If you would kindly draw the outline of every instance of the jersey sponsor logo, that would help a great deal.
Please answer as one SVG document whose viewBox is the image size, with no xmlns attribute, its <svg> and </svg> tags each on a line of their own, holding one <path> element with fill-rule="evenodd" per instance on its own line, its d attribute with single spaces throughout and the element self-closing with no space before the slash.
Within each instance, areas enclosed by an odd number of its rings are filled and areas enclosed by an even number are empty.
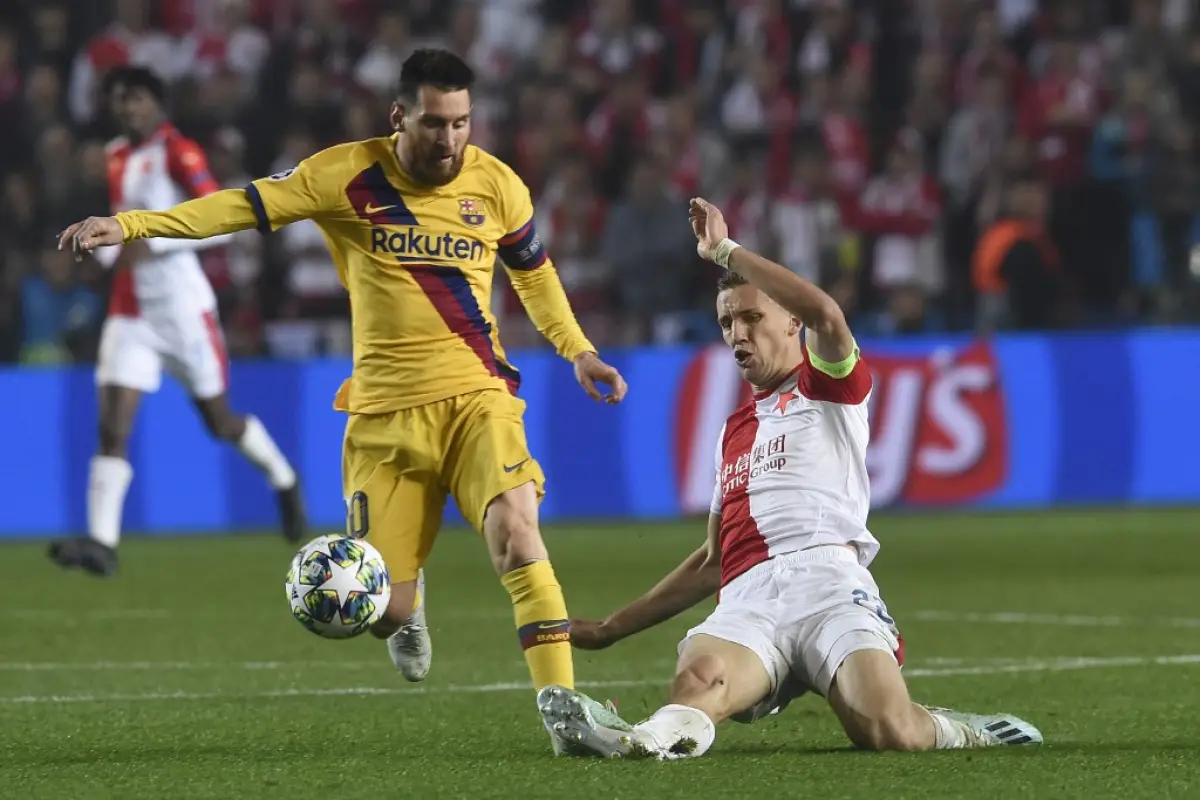
<svg viewBox="0 0 1200 800">
<path fill-rule="evenodd" d="M 722 494 L 727 497 L 732 491 L 746 486 L 749 480 L 755 479 L 762 475 L 780 470 L 786 467 L 786 434 L 781 434 L 764 443 L 756 445 L 750 453 L 740 454 L 735 462 L 726 461 L 723 465 L 722 474 Z"/>
<path fill-rule="evenodd" d="M 459 209 L 459 215 L 465 224 L 475 227 L 483 224 L 486 218 L 483 212 L 482 202 L 471 198 L 463 198 L 458 201 Z"/>
<path fill-rule="evenodd" d="M 870 400 L 871 439 L 866 464 L 871 478 L 872 506 L 953 504 L 977 499 L 1002 486 L 1007 476 L 1008 458 L 1004 394 L 997 363 L 990 347 L 982 341 L 954 350 L 945 348 L 900 356 L 865 350 L 864 358 L 873 375 L 874 386 Z M 751 398 L 749 387 L 741 380 L 727 348 L 718 345 L 698 352 L 679 385 L 677 400 L 676 470 L 680 504 L 685 513 L 705 513 L 711 500 L 714 480 L 712 454 L 725 419 L 739 404 Z M 722 489 L 737 488 L 774 455 L 763 444 L 749 455 L 749 466 L 738 462 L 722 465 Z M 739 466 L 746 470 L 744 479 L 739 478 Z"/>
<path fill-rule="evenodd" d="M 488 253 L 484 243 L 473 238 L 457 236 L 450 233 L 432 233 L 413 227 L 398 230 L 372 227 L 370 231 L 372 252 L 395 255 L 403 261 L 464 262 L 482 261 Z"/>
</svg>

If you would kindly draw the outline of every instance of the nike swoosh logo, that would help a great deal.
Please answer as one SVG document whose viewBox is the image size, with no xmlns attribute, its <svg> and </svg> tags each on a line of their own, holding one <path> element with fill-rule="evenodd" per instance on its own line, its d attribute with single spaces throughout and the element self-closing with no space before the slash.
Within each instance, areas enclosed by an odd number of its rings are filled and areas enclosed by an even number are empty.
<svg viewBox="0 0 1200 800">
<path fill-rule="evenodd" d="M 518 469 L 523 465 L 528 462 L 529 459 L 525 459 L 515 464 L 510 466 L 505 464 L 504 468 L 505 472 L 509 473 L 513 472 Z"/>
<path fill-rule="evenodd" d="M 546 630 L 557 629 L 563 627 L 564 623 L 562 622 L 551 622 L 549 623 L 539 623 L 537 627 L 541 630 Z"/>
<path fill-rule="evenodd" d="M 372 215 L 393 209 L 397 206 L 393 205 L 381 206 L 374 206 L 368 202 L 363 211 L 368 215 Z"/>
</svg>

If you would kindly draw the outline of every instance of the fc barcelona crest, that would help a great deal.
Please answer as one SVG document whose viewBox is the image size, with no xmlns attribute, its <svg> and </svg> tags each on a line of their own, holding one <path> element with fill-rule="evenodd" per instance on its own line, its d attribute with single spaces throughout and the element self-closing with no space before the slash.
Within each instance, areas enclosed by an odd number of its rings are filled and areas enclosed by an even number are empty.
<svg viewBox="0 0 1200 800">
<path fill-rule="evenodd" d="M 471 226 L 479 226 L 485 221 L 485 217 L 482 211 L 482 204 L 473 199 L 459 199 L 459 214 L 464 223 Z"/>
</svg>

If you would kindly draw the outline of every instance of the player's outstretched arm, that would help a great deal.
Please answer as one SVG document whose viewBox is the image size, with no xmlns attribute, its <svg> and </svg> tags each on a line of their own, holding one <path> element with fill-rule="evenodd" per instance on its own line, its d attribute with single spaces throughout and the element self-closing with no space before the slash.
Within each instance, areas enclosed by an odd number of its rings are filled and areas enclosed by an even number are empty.
<svg viewBox="0 0 1200 800">
<path fill-rule="evenodd" d="M 127 242 L 158 237 L 188 239 L 202 239 L 256 227 L 257 218 L 245 191 L 238 189 L 227 189 L 182 203 L 164 211 L 126 211 L 111 217 L 92 217 L 70 226 L 60 235 L 59 249 L 70 246 L 77 255 L 101 247 L 121 244 Z"/>
<path fill-rule="evenodd" d="M 750 251 L 728 238 L 728 228 L 720 209 L 701 198 L 692 198 L 689 209 L 691 222 L 698 241 L 697 250 L 702 257 L 743 276 L 800 321 L 807 330 L 806 338 L 808 349 L 823 361 L 836 364 L 842 362 L 853 354 L 855 347 L 854 339 L 843 313 L 835 300 L 817 286 L 783 266 Z"/>
<path fill-rule="evenodd" d="M 572 644 L 578 648 L 592 650 L 605 648 L 620 640 L 666 621 L 713 595 L 719 589 L 720 575 L 719 559 L 710 557 L 710 541 L 715 538 L 714 530 L 719 530 L 720 515 L 710 515 L 708 541 L 694 552 L 647 593 L 627 606 L 598 621 L 572 619 L 570 625 Z"/>
</svg>

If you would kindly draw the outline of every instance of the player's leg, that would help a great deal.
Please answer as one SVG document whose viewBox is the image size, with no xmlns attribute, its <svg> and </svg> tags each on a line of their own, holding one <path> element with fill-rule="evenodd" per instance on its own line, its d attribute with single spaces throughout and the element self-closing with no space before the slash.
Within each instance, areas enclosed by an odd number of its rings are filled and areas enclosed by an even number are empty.
<svg viewBox="0 0 1200 800">
<path fill-rule="evenodd" d="M 116 550 L 119 543 L 124 501 L 134 473 L 126 452 L 142 394 L 156 392 L 161 383 L 161 360 L 152 340 L 152 332 L 144 320 L 124 317 L 109 317 L 102 331 L 96 374 L 98 406 L 98 449 L 89 464 L 87 499 L 87 537 L 58 540 L 51 543 L 49 554 L 52 560 L 66 568 L 80 567 L 96 575 L 111 575 L 117 568 Z"/>
<path fill-rule="evenodd" d="M 433 469 L 436 454 L 425 439 L 436 426 L 429 424 L 430 409 L 411 409 L 386 415 L 351 415 L 347 423 L 343 452 L 343 487 L 347 505 L 347 531 L 350 536 L 366 538 L 379 550 L 390 573 L 392 590 L 388 610 L 370 630 L 375 637 L 386 640 L 391 661 L 408 681 L 423 681 L 431 667 L 432 647 L 426 617 L 423 568 L 440 526 L 445 494 Z"/>
<path fill-rule="evenodd" d="M 260 420 L 256 416 L 234 413 L 228 401 L 228 356 L 219 322 L 213 311 L 197 312 L 186 310 L 179 314 L 172 329 L 163 335 L 168 341 L 166 367 L 188 390 L 208 431 L 218 440 L 230 443 L 264 474 L 277 497 L 282 533 L 288 541 L 296 542 L 304 537 L 307 526 L 302 490 L 295 471 Z"/>
<path fill-rule="evenodd" d="M 294 469 L 260 420 L 254 415 L 240 415 L 233 411 L 228 402 L 227 394 L 223 393 L 215 396 L 194 399 L 202 420 L 210 434 L 219 440 L 232 444 L 249 461 L 262 471 L 276 494 L 280 516 L 281 531 L 288 541 L 297 542 L 303 538 L 307 529 L 307 521 L 301 485 Z"/>
<path fill-rule="evenodd" d="M 912 702 L 896 659 L 887 649 L 872 647 L 870 641 L 863 641 L 864 648 L 849 654 L 838 669 L 828 695 L 830 704 L 851 741 L 860 748 L 875 750 L 894 750 L 909 751 L 934 749 L 937 743 L 937 725 L 928 710 Z"/>
<path fill-rule="evenodd" d="M 630 727 L 621 720 L 604 720 L 604 708 L 580 693 L 552 687 L 539 694 L 539 707 L 552 736 L 563 743 L 555 748 L 573 754 L 597 755 L 605 758 L 651 756 L 665 758 L 696 757 L 705 754 L 715 741 L 716 725 L 728 718 L 748 723 L 783 708 L 803 691 L 790 680 L 789 665 L 774 641 L 776 625 L 772 606 L 752 596 L 772 592 L 768 572 L 761 579 L 751 578 L 750 597 L 738 597 L 746 585 L 734 588 L 732 601 L 725 597 L 711 616 L 690 632 L 680 647 L 680 653 L 667 704 L 640 723 Z"/>
<path fill-rule="evenodd" d="M 916 750 L 976 748 L 1041 743 L 1041 733 L 1026 721 L 1007 714 L 981 715 L 965 714 L 947 709 L 931 708 L 912 702 L 898 664 L 892 655 L 877 649 L 863 649 L 850 654 L 838 670 L 829 695 L 829 701 L 851 740 L 860 747 L 875 750 Z"/>
<path fill-rule="evenodd" d="M 763 705 L 776 705 L 769 702 L 774 694 L 774 682 L 760 655 L 746 646 L 705 634 L 698 634 L 685 639 L 672 683 L 668 703 L 634 728 L 646 745 L 656 752 L 681 756 L 701 756 L 711 747 L 715 739 L 716 725 L 728 718 L 745 713 Z"/>
<path fill-rule="evenodd" d="M 807 619 L 797 635 L 796 648 L 808 682 L 825 695 L 851 741 L 864 749 L 907 751 L 980 747 L 1041 741 L 1037 730 L 1023 721 L 1006 715 L 988 718 L 982 726 L 912 702 L 902 674 L 902 651 L 896 628 L 869 573 L 857 563 L 832 560 L 809 564 L 806 579 L 820 587 L 828 587 L 823 598 L 802 591 L 796 598 L 807 599 L 823 611 Z M 992 734 L 1014 730 L 1003 738 Z"/>
<path fill-rule="evenodd" d="M 501 391 L 484 391 L 456 399 L 457 408 L 444 463 L 445 479 L 465 518 L 484 536 L 494 567 L 511 599 L 518 636 L 535 690 L 550 685 L 573 688 L 574 674 L 565 601 L 541 535 L 538 520 L 538 506 L 544 480 L 541 468 L 529 453 L 523 423 L 524 402 Z"/>
</svg>

